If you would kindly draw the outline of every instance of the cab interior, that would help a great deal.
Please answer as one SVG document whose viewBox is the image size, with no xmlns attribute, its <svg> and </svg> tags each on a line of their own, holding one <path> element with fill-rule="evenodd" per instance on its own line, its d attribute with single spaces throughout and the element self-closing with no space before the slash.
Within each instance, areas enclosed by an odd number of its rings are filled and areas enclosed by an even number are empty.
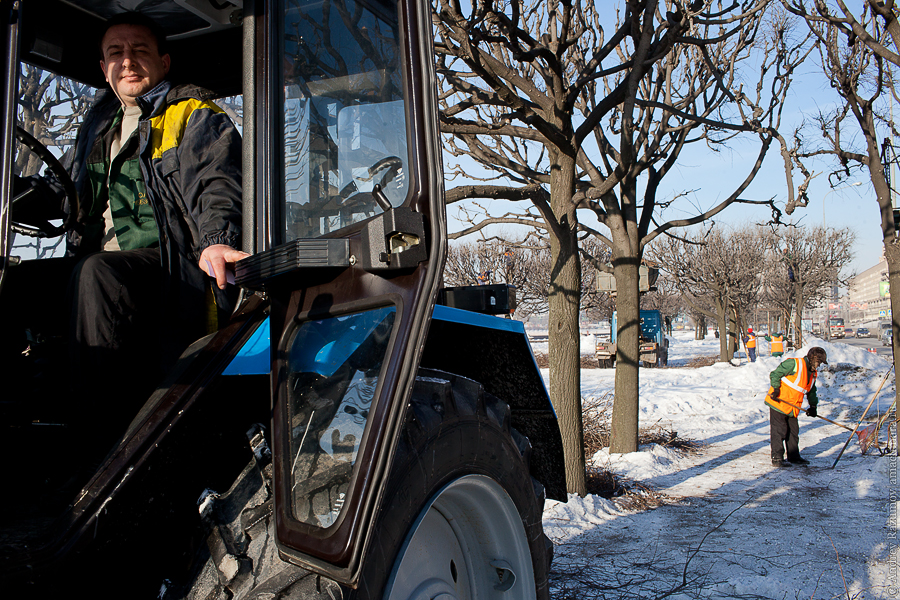
<svg viewBox="0 0 900 600">
<path fill-rule="evenodd" d="M 17 457 L 9 463 L 6 488 L 15 492 L 0 494 L 0 559 L 13 547 L 33 546 L 53 528 L 49 525 L 71 505 L 77 493 L 123 435 L 143 402 L 124 407 L 81 406 L 71 401 L 69 392 L 77 377 L 66 369 L 66 286 L 68 278 L 64 238 L 23 235 L 42 215 L 24 215 L 24 223 L 16 223 L 22 214 L 13 212 L 11 228 L 20 232 L 8 238 L 0 285 L 0 382 L 0 423 L 3 454 Z M 6 46 L 4 68 L 7 81 L 17 81 L 15 93 L 8 93 L 3 104 L 16 103 L 17 122 L 24 125 L 30 114 L 24 106 L 39 104 L 45 119 L 62 121 L 74 104 L 59 99 L 78 95 L 89 96 L 106 85 L 99 64 L 99 37 L 106 19 L 126 10 L 137 10 L 153 18 L 167 32 L 173 63 L 169 78 L 174 82 L 191 82 L 215 91 L 218 97 L 241 97 L 243 81 L 243 10 L 251 6 L 224 0 L 125 2 L 102 0 L 21 0 L 17 31 L 17 62 Z M 61 132 L 48 150 L 64 164 L 75 132 Z M 150 380 L 134 385 L 146 399 L 159 381 Z M 14 159 L 30 151 L 21 143 L 15 143 Z M 12 161 L 13 175 L 20 175 L 24 160 Z M 46 161 L 32 160 L 29 168 L 44 171 Z M 251 227 L 244 247 L 252 247 L 254 235 Z M 268 401 L 260 414 L 265 419 Z"/>
</svg>

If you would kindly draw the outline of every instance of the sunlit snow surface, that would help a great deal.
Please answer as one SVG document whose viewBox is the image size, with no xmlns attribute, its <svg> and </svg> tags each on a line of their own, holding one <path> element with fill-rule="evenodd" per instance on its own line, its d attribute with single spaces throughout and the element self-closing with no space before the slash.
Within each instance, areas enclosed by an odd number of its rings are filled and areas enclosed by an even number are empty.
<svg viewBox="0 0 900 600">
<path fill-rule="evenodd" d="M 854 435 L 835 469 L 830 468 L 852 433 L 823 420 L 800 416 L 800 452 L 812 463 L 809 467 L 772 468 L 769 447 L 768 409 L 763 403 L 771 371 L 783 360 L 766 356 L 751 364 L 744 360 L 698 368 L 683 367 L 695 357 L 718 355 L 718 339 L 693 340 L 693 332 L 677 332 L 670 340 L 670 369 L 640 369 L 640 426 L 663 425 L 705 445 L 700 454 L 686 455 L 658 445 L 642 446 L 637 453 L 610 455 L 606 449 L 588 458 L 614 472 L 629 485 L 642 484 L 669 497 L 669 504 L 647 511 L 625 510 L 616 500 L 571 496 L 567 504 L 548 500 L 544 514 L 545 531 L 557 545 L 551 582 L 553 598 L 655 598 L 671 592 L 670 598 L 847 598 L 900 598 L 900 583 L 897 517 L 897 480 L 900 473 L 896 457 L 880 457 L 877 449 L 864 457 Z M 891 367 L 886 359 L 853 346 L 813 339 L 803 348 L 784 357 L 803 356 L 813 344 L 826 348 L 829 364 L 818 380 L 819 414 L 853 428 Z M 613 393 L 614 369 L 582 369 L 582 396 L 590 399 Z M 895 377 L 892 372 L 869 412 L 868 420 L 885 413 L 893 402 Z M 589 353 L 594 336 L 583 336 L 582 353 Z M 535 345 L 535 352 L 546 351 L 546 343 Z M 886 440 L 886 426 L 880 431 L 882 445 Z"/>
</svg>

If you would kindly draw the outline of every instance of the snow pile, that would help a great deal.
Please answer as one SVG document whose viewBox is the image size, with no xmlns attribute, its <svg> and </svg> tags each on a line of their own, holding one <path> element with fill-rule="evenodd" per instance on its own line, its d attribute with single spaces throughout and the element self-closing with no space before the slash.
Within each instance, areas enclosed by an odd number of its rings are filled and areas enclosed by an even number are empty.
<svg viewBox="0 0 900 600">
<path fill-rule="evenodd" d="M 549 333 L 547 330 L 528 330 L 527 334 L 531 340 L 532 351 L 536 354 L 547 354 L 549 351 L 549 343 L 548 339 Z M 591 333 L 583 333 L 580 337 L 580 355 L 595 355 L 596 340 L 598 336 Z"/>
<path fill-rule="evenodd" d="M 624 474 L 630 479 L 636 481 L 647 481 L 660 475 L 676 471 L 690 462 L 682 454 L 672 449 L 657 444 L 643 445 L 638 452 L 627 454 L 610 454 L 608 447 L 598 451 L 591 459 L 593 464 L 606 470 L 620 474 Z"/>
<path fill-rule="evenodd" d="M 638 452 L 621 456 L 601 449 L 592 459 L 628 481 L 643 483 L 673 499 L 669 505 L 642 512 L 628 512 L 611 500 L 571 497 L 567 503 L 548 501 L 544 515 L 545 532 L 557 543 L 552 582 L 554 598 L 651 598 L 666 595 L 671 598 L 835 598 L 899 598 L 897 499 L 898 459 L 871 451 L 863 457 L 854 435 L 835 469 L 830 468 L 852 434 L 821 419 L 800 416 L 800 447 L 810 467 L 773 468 L 770 455 L 768 409 L 762 401 L 769 386 L 769 374 L 783 359 L 762 356 L 755 364 L 742 360 L 739 367 L 722 362 L 703 368 L 640 369 L 640 426 L 662 425 L 706 446 L 698 455 L 684 455 L 658 445 L 642 446 Z M 828 352 L 828 364 L 818 378 L 819 414 L 853 427 L 877 391 L 890 365 L 884 358 L 840 342 L 830 343 L 814 339 L 783 358 L 803 356 L 815 344 Z M 718 339 L 694 341 L 692 332 L 677 332 L 670 342 L 671 362 L 718 354 Z M 582 396 L 599 397 L 614 391 L 614 369 L 586 369 L 582 371 Z M 884 414 L 893 403 L 895 377 L 891 374 L 878 394 L 866 421 Z M 879 437 L 884 445 L 886 426 Z"/>
</svg>

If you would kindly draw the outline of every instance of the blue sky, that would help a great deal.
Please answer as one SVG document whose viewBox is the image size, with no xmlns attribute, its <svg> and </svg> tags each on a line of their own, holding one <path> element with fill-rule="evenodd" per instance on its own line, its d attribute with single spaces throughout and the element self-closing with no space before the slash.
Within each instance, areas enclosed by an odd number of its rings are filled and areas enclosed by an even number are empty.
<svg viewBox="0 0 900 600">
<path fill-rule="evenodd" d="M 851 178 L 830 187 L 828 175 L 834 168 L 833 163 L 822 160 L 808 162 L 808 167 L 818 174 L 808 187 L 809 207 L 797 209 L 792 216 L 783 215 L 783 221 L 804 225 L 820 225 L 824 222 L 830 227 L 847 227 L 856 233 L 855 256 L 848 270 L 859 273 L 877 264 L 882 256 L 881 217 L 866 170 L 855 169 Z M 666 215 L 667 219 L 693 216 L 699 209 L 708 209 L 733 192 L 736 183 L 744 178 L 758 151 L 758 141 L 732 144 L 726 151 L 714 152 L 698 144 L 689 151 L 683 152 L 676 168 L 665 177 L 659 196 L 660 201 L 692 189 L 687 198 L 680 199 Z M 817 55 L 812 55 L 796 77 L 783 115 L 782 134 L 789 139 L 795 126 L 815 115 L 820 110 L 827 111 L 837 99 L 836 94 L 818 70 Z M 742 197 L 756 200 L 775 199 L 782 209 L 788 197 L 783 161 L 776 144 L 768 152 L 762 170 Z M 716 217 L 717 222 L 734 225 L 765 223 L 771 216 L 766 207 L 735 204 Z M 860 137 L 851 116 L 842 138 L 859 148 Z M 479 201 L 497 215 L 514 208 L 513 203 Z M 451 205 L 448 209 L 450 231 L 458 231 L 463 225 L 455 219 L 459 209 Z M 810 144 L 819 144 L 820 133 L 809 129 L 806 133 Z M 478 166 L 466 164 L 466 172 L 478 173 Z M 799 184 L 800 172 L 794 171 L 794 188 Z M 447 189 L 459 185 L 460 181 L 447 181 Z M 888 134 L 885 126 L 880 138 Z M 471 236 L 460 241 L 476 240 Z"/>
</svg>

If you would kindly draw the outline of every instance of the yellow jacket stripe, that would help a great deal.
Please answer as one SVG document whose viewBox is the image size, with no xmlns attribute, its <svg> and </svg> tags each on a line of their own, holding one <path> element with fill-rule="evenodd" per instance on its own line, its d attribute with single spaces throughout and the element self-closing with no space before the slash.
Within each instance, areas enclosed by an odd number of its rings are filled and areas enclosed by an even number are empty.
<svg viewBox="0 0 900 600">
<path fill-rule="evenodd" d="M 151 125 L 150 142 L 153 160 L 161 159 L 165 152 L 178 147 L 183 137 L 185 129 L 192 113 L 199 109 L 208 109 L 215 113 L 225 112 L 212 102 L 189 98 L 176 103 L 170 106 L 161 114 L 148 120 Z"/>
</svg>

